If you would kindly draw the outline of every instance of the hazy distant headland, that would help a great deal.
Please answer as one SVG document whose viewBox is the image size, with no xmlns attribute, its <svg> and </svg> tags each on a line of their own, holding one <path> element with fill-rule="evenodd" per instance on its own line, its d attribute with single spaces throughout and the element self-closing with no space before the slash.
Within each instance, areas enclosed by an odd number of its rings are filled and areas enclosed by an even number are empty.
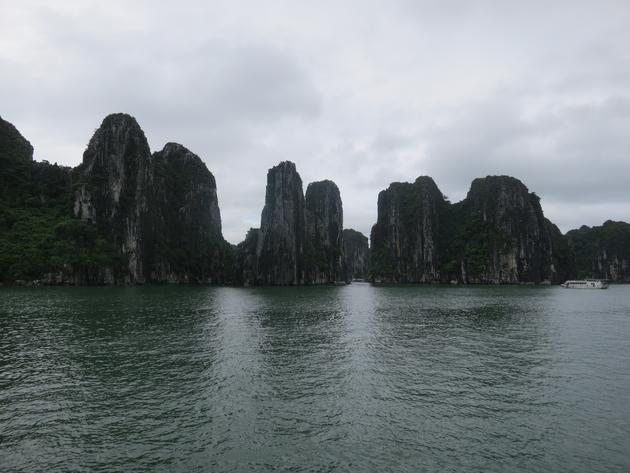
<svg viewBox="0 0 630 473">
<path fill-rule="evenodd" d="M 344 227 L 341 192 L 331 179 L 308 184 L 305 195 L 302 180 L 293 162 L 283 161 L 268 171 L 265 201 L 259 228 L 250 229 L 242 243 L 233 246 L 223 239 L 215 178 L 200 158 L 179 143 L 167 143 L 161 151 L 151 152 L 144 133 L 134 118 L 124 113 L 106 117 L 90 140 L 79 167 L 69 168 L 33 160 L 33 147 L 12 124 L 0 118 L 0 282 L 7 284 L 46 284 L 97 285 L 163 283 L 196 283 L 249 285 L 295 285 L 344 284 L 356 279 L 390 283 L 553 284 L 575 277 L 595 277 L 630 283 L 630 223 L 606 221 L 601 227 L 582 227 L 564 234 L 544 216 L 539 197 L 518 180 L 508 176 L 490 176 L 474 180 L 464 201 L 451 204 L 430 177 L 420 176 L 412 183 L 393 183 L 378 195 L 378 219 L 371 232 L 369 248 L 367 236 Z"/>
</svg>

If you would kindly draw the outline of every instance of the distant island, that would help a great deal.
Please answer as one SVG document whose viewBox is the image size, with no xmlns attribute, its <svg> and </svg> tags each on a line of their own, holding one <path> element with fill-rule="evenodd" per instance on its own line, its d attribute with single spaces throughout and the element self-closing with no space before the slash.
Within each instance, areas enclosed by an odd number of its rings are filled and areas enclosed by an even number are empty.
<svg viewBox="0 0 630 473">
<path fill-rule="evenodd" d="M 199 157 L 178 143 L 167 143 L 162 150 L 152 153 L 142 129 L 130 114 L 113 114 L 106 117 L 89 142 L 81 164 L 74 169 L 33 160 L 33 147 L 12 124 L 0 118 L 0 283 L 30 285 L 118 285 L 160 283 L 196 283 L 246 285 L 303 285 L 342 284 L 357 280 L 388 283 L 555 284 L 575 277 L 592 277 L 630 283 L 630 223 L 608 221 L 599 227 L 582 227 L 564 234 L 544 216 L 539 198 L 517 179 L 506 176 L 490 176 L 474 180 L 465 200 L 451 204 L 430 177 L 420 176 L 412 183 L 394 183 L 378 194 L 378 217 L 369 239 L 359 232 L 343 228 L 343 207 L 339 189 L 331 179 L 308 184 L 305 195 L 301 178 L 293 163 L 284 161 L 268 171 L 265 202 L 259 228 L 250 229 L 243 242 L 235 246 L 223 239 L 215 178 Z"/>
</svg>

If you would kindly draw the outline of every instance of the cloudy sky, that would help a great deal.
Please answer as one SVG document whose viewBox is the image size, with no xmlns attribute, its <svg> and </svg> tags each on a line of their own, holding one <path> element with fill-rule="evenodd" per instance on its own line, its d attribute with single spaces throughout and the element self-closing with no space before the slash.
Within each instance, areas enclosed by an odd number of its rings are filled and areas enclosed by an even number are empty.
<svg viewBox="0 0 630 473">
<path fill-rule="evenodd" d="M 295 161 L 306 187 L 308 182 L 329 178 L 338 184 L 343 199 L 345 225 L 367 233 L 376 219 L 377 193 L 394 181 L 413 181 L 418 175 L 431 175 L 451 201 L 463 199 L 473 178 L 493 174 L 515 175 L 540 196 L 546 215 L 565 231 L 583 224 L 597 225 L 608 219 L 630 220 L 630 0 L 517 0 L 259 1 L 63 1 L 0 0 L 0 115 L 15 124 L 35 147 L 35 158 L 76 166 L 94 130 L 109 112 L 128 112 L 138 119 L 154 151 L 169 141 L 179 141 L 201 157 L 216 176 L 225 237 L 234 244 L 242 239 L 247 228 L 259 225 L 268 168 L 283 160 Z"/>
</svg>

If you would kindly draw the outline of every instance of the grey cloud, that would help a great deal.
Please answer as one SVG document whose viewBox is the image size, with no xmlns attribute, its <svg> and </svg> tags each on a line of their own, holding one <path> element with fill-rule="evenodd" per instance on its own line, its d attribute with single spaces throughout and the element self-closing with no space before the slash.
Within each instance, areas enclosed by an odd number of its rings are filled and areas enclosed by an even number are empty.
<svg viewBox="0 0 630 473">
<path fill-rule="evenodd" d="M 570 206 L 601 204 L 630 201 L 630 188 L 627 184 L 630 168 L 630 100 L 623 97 L 613 97 L 602 102 L 558 107 L 527 117 L 522 107 L 523 99 L 499 96 L 467 108 L 464 115 L 446 127 L 428 135 L 427 165 L 431 173 L 438 176 L 438 183 L 447 193 L 462 196 L 466 185 L 472 178 L 492 174 L 511 174 L 521 179 L 533 190 L 543 197 L 543 203 L 564 201 Z M 548 209 L 547 213 L 554 221 L 565 222 L 564 229 L 583 223 L 593 224 L 598 222 L 578 221 L 579 216 L 568 220 L 566 211 L 557 214 Z M 628 218 L 623 214 L 617 214 L 616 218 Z"/>
</svg>

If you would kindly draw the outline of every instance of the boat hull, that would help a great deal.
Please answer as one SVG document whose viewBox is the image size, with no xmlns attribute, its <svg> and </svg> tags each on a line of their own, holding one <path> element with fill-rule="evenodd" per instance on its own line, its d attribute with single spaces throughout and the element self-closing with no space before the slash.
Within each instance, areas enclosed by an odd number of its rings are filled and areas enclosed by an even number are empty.
<svg viewBox="0 0 630 473">
<path fill-rule="evenodd" d="M 607 281 L 603 280 L 594 280 L 590 279 L 588 280 L 571 280 L 567 281 L 560 286 L 568 289 L 607 289 L 608 285 Z"/>
</svg>

